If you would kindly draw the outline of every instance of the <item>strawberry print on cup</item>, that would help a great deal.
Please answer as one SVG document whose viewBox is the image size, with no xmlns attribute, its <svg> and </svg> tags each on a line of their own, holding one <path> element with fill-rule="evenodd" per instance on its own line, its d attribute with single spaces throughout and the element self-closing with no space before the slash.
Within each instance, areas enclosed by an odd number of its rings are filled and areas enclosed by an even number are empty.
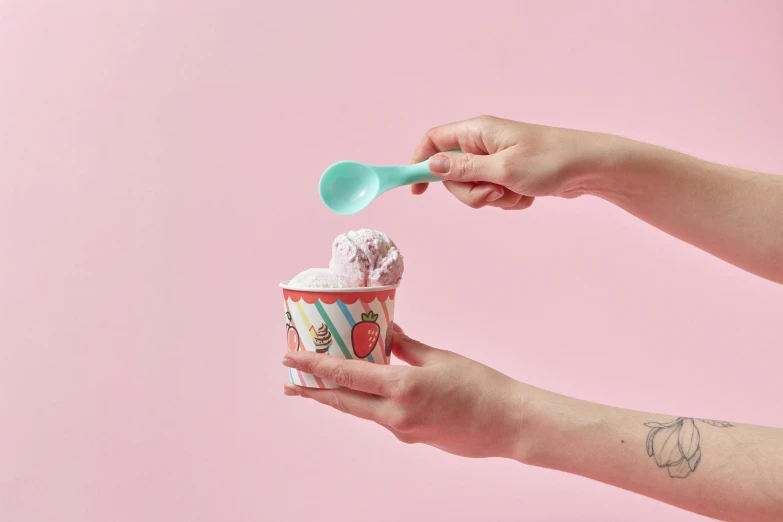
<svg viewBox="0 0 783 522">
<path fill-rule="evenodd" d="M 370 311 L 361 315 L 361 321 L 355 324 L 352 329 L 351 338 L 354 354 L 359 358 L 365 358 L 373 351 L 377 344 L 380 334 L 380 327 L 377 322 L 378 316 L 371 309 Z"/>
</svg>

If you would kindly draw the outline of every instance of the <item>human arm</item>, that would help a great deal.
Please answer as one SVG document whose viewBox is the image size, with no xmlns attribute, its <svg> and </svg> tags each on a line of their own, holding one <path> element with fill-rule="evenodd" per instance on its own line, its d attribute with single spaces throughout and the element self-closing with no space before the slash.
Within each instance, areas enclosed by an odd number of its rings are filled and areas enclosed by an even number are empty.
<svg viewBox="0 0 783 522">
<path fill-rule="evenodd" d="M 398 329 L 394 333 L 393 353 L 412 366 L 386 366 L 305 352 L 287 353 L 283 364 L 324 377 L 343 386 L 338 390 L 309 389 L 286 384 L 285 393 L 309 398 L 382 425 L 403 442 L 428 444 L 451 453 L 468 457 L 502 457 L 537 466 L 561 470 L 627 489 L 694 512 L 727 520 L 762 521 L 783 519 L 783 430 L 753 426 L 704 422 L 625 410 L 565 397 L 527 385 L 453 352 L 436 349 L 411 339 Z M 683 466 L 677 452 L 688 456 Z M 653 431 L 651 443 L 648 448 L 648 438 Z"/>
<path fill-rule="evenodd" d="M 589 194 L 607 200 L 661 230 L 750 272 L 783 284 L 783 176 L 753 172 L 709 162 L 667 149 L 611 135 L 527 124 L 489 117 L 482 117 L 431 129 L 424 135 L 414 154 L 414 162 L 430 158 L 431 172 L 447 180 L 444 184 L 459 200 L 475 208 L 491 206 L 509 209 L 524 209 L 531 205 L 534 197 L 555 196 L 571 198 Z M 440 153 L 459 148 L 468 154 Z M 416 185 L 413 193 L 422 193 L 426 186 Z"/>
<path fill-rule="evenodd" d="M 538 390 L 529 412 L 529 442 L 523 443 L 522 462 L 575 474 L 635 492 L 684 509 L 722 520 L 753 521 L 783 520 L 783 429 L 646 413 L 596 404 Z"/>
</svg>

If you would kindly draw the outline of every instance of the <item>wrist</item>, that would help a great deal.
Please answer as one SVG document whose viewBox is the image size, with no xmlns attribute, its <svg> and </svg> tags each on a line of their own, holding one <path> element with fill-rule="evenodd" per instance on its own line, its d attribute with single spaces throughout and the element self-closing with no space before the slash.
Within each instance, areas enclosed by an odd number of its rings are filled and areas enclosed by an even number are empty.
<svg viewBox="0 0 783 522">
<path fill-rule="evenodd" d="M 569 461 L 569 451 L 589 432 L 593 431 L 603 422 L 596 405 L 540 389 L 533 389 L 526 402 L 525 418 L 521 425 L 520 434 L 514 456 L 515 460 L 528 465 L 566 471 L 571 471 Z"/>
<path fill-rule="evenodd" d="M 518 395 L 522 405 L 520 418 L 516 419 L 516 442 L 512 450 L 512 458 L 524 464 L 540 466 L 542 461 L 549 452 L 547 436 L 551 425 L 551 420 L 547 418 L 553 394 L 545 390 L 536 388 L 523 383 L 518 383 Z"/>
<path fill-rule="evenodd" d="M 580 194 L 590 195 L 617 203 L 630 197 L 634 188 L 634 180 L 644 171 L 644 167 L 655 155 L 653 146 L 615 135 L 596 133 L 586 133 L 578 140 L 580 145 L 575 151 L 569 168 L 574 174 L 573 178 Z"/>
</svg>

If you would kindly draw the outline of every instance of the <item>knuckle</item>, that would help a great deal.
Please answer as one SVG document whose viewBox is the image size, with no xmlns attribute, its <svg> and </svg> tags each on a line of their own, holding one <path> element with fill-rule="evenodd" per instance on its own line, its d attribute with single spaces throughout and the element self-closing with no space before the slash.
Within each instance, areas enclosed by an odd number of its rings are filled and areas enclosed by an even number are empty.
<svg viewBox="0 0 783 522">
<path fill-rule="evenodd" d="M 525 196 L 520 194 L 514 193 L 514 195 L 513 199 L 510 203 L 509 206 L 515 206 L 524 200 Z"/>
<path fill-rule="evenodd" d="M 479 209 L 484 207 L 488 204 L 486 200 L 487 196 L 489 195 L 487 190 L 483 189 L 478 190 L 473 190 L 469 195 L 469 199 L 468 204 L 471 208 L 475 209 Z"/>
<path fill-rule="evenodd" d="M 469 153 L 464 153 L 458 155 L 453 158 L 452 170 L 456 177 L 463 178 L 468 177 L 473 172 L 475 163 L 474 160 L 473 155 Z"/>
<path fill-rule="evenodd" d="M 514 177 L 515 167 L 513 159 L 504 157 L 498 160 L 499 162 L 497 168 L 498 181 L 502 184 L 506 186 L 512 182 Z"/>
<path fill-rule="evenodd" d="M 395 392 L 395 397 L 402 402 L 412 402 L 417 400 L 421 395 L 421 383 L 417 377 L 411 372 L 406 372 L 397 382 Z"/>
<path fill-rule="evenodd" d="M 482 208 L 485 204 L 485 200 L 483 198 L 471 195 L 471 196 L 466 202 L 465 200 L 466 205 L 473 209 L 478 209 Z"/>
<path fill-rule="evenodd" d="M 405 411 L 400 411 L 392 420 L 391 425 L 397 432 L 404 433 L 410 430 L 414 427 L 415 423 L 413 419 L 409 413 Z"/>
<path fill-rule="evenodd" d="M 405 444 L 412 444 L 416 443 L 416 441 L 413 436 L 407 433 L 403 433 L 397 432 L 396 434 L 395 432 L 395 437 L 401 442 Z"/>
<path fill-rule="evenodd" d="M 489 206 L 491 206 L 503 209 L 508 208 L 517 204 L 522 197 L 514 193 L 506 193 L 503 198 L 493 202 L 488 203 Z"/>
<path fill-rule="evenodd" d="M 385 385 L 385 392 L 391 399 L 399 399 L 402 394 L 402 389 L 404 385 L 404 381 L 407 379 L 408 369 L 399 368 L 402 371 L 393 373 Z M 405 342 L 402 338 L 395 338 L 393 342 L 399 345 Z"/>
<path fill-rule="evenodd" d="M 350 388 L 352 383 L 351 375 L 343 366 L 339 365 L 334 367 L 327 373 L 328 379 L 342 386 Z"/>
<path fill-rule="evenodd" d="M 323 373 L 324 369 L 320 359 L 310 360 L 309 357 L 307 359 L 303 359 L 300 364 L 300 370 L 309 373 L 319 375 L 317 374 Z"/>
<path fill-rule="evenodd" d="M 421 142 L 423 145 L 437 149 L 434 143 L 434 139 L 438 134 L 441 130 L 441 126 L 435 126 L 428 129 L 424 134 L 421 140 Z"/>
<path fill-rule="evenodd" d="M 529 197 L 525 197 L 520 201 L 519 205 L 519 209 L 526 209 L 532 206 L 534 199 Z"/>
</svg>

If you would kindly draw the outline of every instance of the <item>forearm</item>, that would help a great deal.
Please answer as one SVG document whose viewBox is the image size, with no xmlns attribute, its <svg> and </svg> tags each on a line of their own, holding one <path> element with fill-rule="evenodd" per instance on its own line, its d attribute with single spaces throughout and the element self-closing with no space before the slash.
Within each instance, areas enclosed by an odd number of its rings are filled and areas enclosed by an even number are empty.
<svg viewBox="0 0 783 522">
<path fill-rule="evenodd" d="M 663 148 L 623 139 L 611 138 L 612 152 L 602 152 L 603 167 L 599 175 L 594 176 L 589 192 L 611 202 L 652 225 L 724 260 L 767 279 L 783 283 L 783 176 L 757 173 L 715 164 Z"/>
<path fill-rule="evenodd" d="M 725 425 L 686 418 L 677 423 L 678 417 L 643 413 L 600 405 L 539 391 L 529 403 L 528 419 L 516 458 L 526 463 L 576 474 L 629 490 L 697 513 L 724 520 L 761 521 L 783 520 L 783 430 L 747 425 Z"/>
</svg>

